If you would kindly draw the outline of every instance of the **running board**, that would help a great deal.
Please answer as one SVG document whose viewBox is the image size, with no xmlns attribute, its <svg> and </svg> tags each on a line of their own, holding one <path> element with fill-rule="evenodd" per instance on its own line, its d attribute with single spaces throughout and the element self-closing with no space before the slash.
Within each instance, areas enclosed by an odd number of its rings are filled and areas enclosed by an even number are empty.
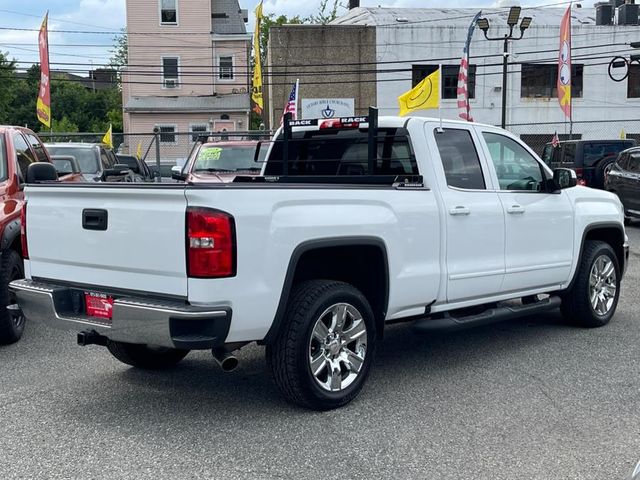
<svg viewBox="0 0 640 480">
<path fill-rule="evenodd" d="M 420 332 L 451 331 L 455 331 L 512 319 L 529 315 L 536 314 L 557 309 L 561 303 L 560 297 L 556 296 L 549 297 L 531 304 L 521 305 L 506 305 L 490 308 L 479 314 L 470 315 L 457 317 L 447 312 L 440 318 L 428 318 L 417 320 L 414 324 L 414 329 Z"/>
</svg>

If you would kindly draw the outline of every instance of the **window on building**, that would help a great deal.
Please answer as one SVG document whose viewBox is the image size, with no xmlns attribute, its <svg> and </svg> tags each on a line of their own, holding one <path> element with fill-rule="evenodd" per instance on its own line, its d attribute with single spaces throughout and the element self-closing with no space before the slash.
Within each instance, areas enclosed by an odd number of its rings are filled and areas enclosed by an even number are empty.
<svg viewBox="0 0 640 480">
<path fill-rule="evenodd" d="M 191 137 L 192 142 L 196 142 L 198 141 L 200 136 L 204 131 L 205 134 L 208 130 L 208 126 L 205 122 L 201 124 L 192 124 L 190 125 Z"/>
<path fill-rule="evenodd" d="M 442 132 L 435 131 L 434 134 L 445 173 L 447 184 L 452 187 L 481 190 L 485 190 L 485 183 L 479 158 L 471 136 L 470 131 L 462 129 L 446 129 Z"/>
<path fill-rule="evenodd" d="M 441 74 L 442 76 L 442 99 L 457 99 L 457 86 L 459 70 L 459 65 L 443 65 Z M 412 65 L 412 87 L 414 87 L 426 77 L 437 70 L 438 65 Z M 476 65 L 469 65 L 469 74 L 467 86 L 469 94 L 469 98 L 475 98 Z"/>
<path fill-rule="evenodd" d="M 159 129 L 159 137 L 161 143 L 176 143 L 176 133 L 177 129 L 176 125 L 156 125 Z"/>
<path fill-rule="evenodd" d="M 233 56 L 220 56 L 219 59 L 219 78 L 225 80 L 231 80 L 234 78 L 233 65 Z"/>
<path fill-rule="evenodd" d="M 550 98 L 557 97 L 557 82 L 558 68 L 557 64 L 522 64 L 521 73 L 521 98 Z M 583 90 L 583 64 L 572 64 L 572 98 L 581 98 Z"/>
<path fill-rule="evenodd" d="M 161 25 L 177 25 L 177 0 L 160 0 L 160 21 Z"/>
<path fill-rule="evenodd" d="M 629 65 L 627 83 L 627 98 L 640 98 L 640 65 L 634 64 Z"/>
<path fill-rule="evenodd" d="M 179 83 L 179 57 L 162 57 L 163 75 L 163 84 L 165 88 L 176 88 Z"/>
</svg>

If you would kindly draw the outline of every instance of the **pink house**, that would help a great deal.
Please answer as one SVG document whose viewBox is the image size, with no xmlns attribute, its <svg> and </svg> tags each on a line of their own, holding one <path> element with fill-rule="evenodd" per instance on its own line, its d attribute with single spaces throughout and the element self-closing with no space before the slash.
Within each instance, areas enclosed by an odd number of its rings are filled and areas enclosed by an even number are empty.
<svg viewBox="0 0 640 480">
<path fill-rule="evenodd" d="M 171 161 L 185 157 L 197 136 L 197 132 L 247 130 L 249 126 L 250 97 L 249 99 L 251 35 L 246 32 L 247 12 L 240 9 L 238 0 L 126 0 L 128 43 L 128 66 L 123 75 L 124 133 L 147 135 L 138 138 L 130 135 L 124 143 L 134 152 L 140 139 L 144 146 L 149 143 L 149 135 L 155 128 L 159 129 L 163 160 Z"/>
</svg>

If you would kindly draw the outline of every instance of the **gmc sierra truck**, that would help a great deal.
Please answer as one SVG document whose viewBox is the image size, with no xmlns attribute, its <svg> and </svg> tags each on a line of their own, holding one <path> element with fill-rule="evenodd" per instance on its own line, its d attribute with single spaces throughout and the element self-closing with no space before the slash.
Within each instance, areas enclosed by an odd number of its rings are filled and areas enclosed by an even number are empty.
<svg viewBox="0 0 640 480">
<path fill-rule="evenodd" d="M 346 404 L 359 393 L 371 369 L 375 351 L 389 322 L 411 321 L 418 331 L 453 330 L 560 308 L 566 319 L 585 328 L 607 325 L 616 309 L 629 252 L 621 204 L 612 193 L 576 186 L 576 173 L 568 169 L 550 170 L 523 142 L 504 130 L 480 124 L 419 118 L 378 117 L 372 108 L 369 117 L 323 120 L 287 120 L 271 141 L 261 177 L 237 177 L 232 183 L 71 185 L 52 182 L 33 183 L 26 188 L 24 255 L 26 279 L 10 283 L 20 306 L 11 308 L 31 321 L 78 331 L 78 343 L 104 345 L 118 360 L 135 367 L 154 369 L 174 366 L 192 349 L 210 349 L 226 370 L 237 363 L 231 352 L 252 341 L 266 346 L 267 365 L 286 400 L 311 409 L 331 409 Z"/>
</svg>

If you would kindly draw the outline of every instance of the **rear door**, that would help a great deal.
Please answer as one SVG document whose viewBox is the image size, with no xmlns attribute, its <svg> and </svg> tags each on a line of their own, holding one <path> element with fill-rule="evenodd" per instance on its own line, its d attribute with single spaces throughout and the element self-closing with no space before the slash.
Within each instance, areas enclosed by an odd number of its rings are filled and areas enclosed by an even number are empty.
<svg viewBox="0 0 640 480">
<path fill-rule="evenodd" d="M 486 173 L 486 166 L 476 148 L 477 139 L 473 130 L 469 127 L 457 125 L 440 132 L 427 123 L 427 138 L 435 137 L 436 146 L 441 162 L 439 180 L 445 211 L 446 238 L 447 300 L 451 302 L 468 300 L 477 297 L 499 293 L 504 275 L 504 217 L 500 201 Z"/>
<path fill-rule="evenodd" d="M 523 144 L 499 131 L 480 129 L 484 143 L 485 153 L 490 161 L 493 172 L 497 181 L 498 194 L 504 211 L 505 231 L 505 273 L 503 291 L 507 292 L 560 284 L 568 280 L 573 258 L 574 215 L 572 205 L 565 190 L 558 193 L 548 193 L 544 187 L 545 174 L 541 163 Z"/>
<path fill-rule="evenodd" d="M 640 215 L 640 153 L 630 153 L 627 160 L 625 170 L 622 181 L 622 188 L 624 199 L 624 203 L 627 210 L 632 210 L 635 215 Z"/>
<path fill-rule="evenodd" d="M 93 185 L 89 186 L 60 184 L 53 186 L 30 186 L 26 187 L 27 205 L 27 237 L 30 259 L 28 267 L 33 278 L 67 280 L 72 279 L 76 283 L 98 291 L 114 289 L 143 290 L 154 293 L 187 296 L 187 285 L 185 255 L 185 221 L 186 201 L 183 187 L 179 185 L 147 184 L 143 186 L 133 185 Z"/>
</svg>

